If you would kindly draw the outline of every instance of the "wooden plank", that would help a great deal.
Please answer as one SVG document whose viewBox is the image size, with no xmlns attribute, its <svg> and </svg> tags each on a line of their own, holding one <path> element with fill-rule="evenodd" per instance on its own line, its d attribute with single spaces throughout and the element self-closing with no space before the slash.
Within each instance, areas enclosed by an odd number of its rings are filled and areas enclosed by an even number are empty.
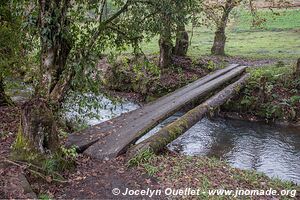
<svg viewBox="0 0 300 200">
<path fill-rule="evenodd" d="M 141 109 L 140 112 L 127 116 L 132 118 L 125 119 L 128 121 L 115 129 L 113 129 L 112 133 L 107 136 L 103 139 L 90 146 L 84 153 L 94 158 L 101 159 L 107 159 L 115 157 L 125 152 L 129 145 L 133 143 L 144 134 L 158 123 L 164 119 L 172 115 L 186 104 L 206 95 L 218 88 L 230 80 L 244 72 L 246 68 L 245 66 L 234 68 L 234 69 L 225 74 L 214 79 L 187 92 L 182 95 L 165 104 L 161 104 L 161 106 L 157 106 L 150 110 L 146 109 L 146 110 Z"/>
<path fill-rule="evenodd" d="M 130 121 L 134 121 L 142 115 L 146 115 L 153 112 L 153 110 L 156 110 L 181 96 L 183 96 L 188 92 L 216 78 L 238 67 L 238 64 L 233 64 L 223 69 L 214 72 L 179 89 L 171 93 L 160 98 L 153 102 L 148 104 L 143 107 L 138 109 L 122 115 L 113 119 L 99 124 L 88 128 L 82 131 L 77 132 L 70 135 L 65 145 L 69 147 L 75 145 L 78 149 L 79 153 L 83 151 L 93 144 L 97 142 L 113 132 L 120 129 L 126 123 Z"/>
<path fill-rule="evenodd" d="M 156 153 L 162 151 L 165 147 L 167 145 L 171 142 L 177 138 L 193 126 L 204 117 L 206 113 L 215 108 L 221 105 L 238 93 L 250 76 L 250 74 L 245 74 L 237 81 L 231 84 L 203 103 L 193 109 L 189 111 L 181 117 L 177 119 L 177 120 L 166 126 L 150 137 L 140 143 L 135 145 L 128 150 L 127 154 L 128 160 L 136 156 L 142 152 L 148 150 L 152 151 Z"/>
</svg>

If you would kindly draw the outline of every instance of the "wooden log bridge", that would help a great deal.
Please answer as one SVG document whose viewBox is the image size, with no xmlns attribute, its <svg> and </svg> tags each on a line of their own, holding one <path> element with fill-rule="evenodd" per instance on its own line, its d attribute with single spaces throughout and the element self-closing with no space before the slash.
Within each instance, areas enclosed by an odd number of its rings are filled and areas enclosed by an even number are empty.
<svg viewBox="0 0 300 200">
<path fill-rule="evenodd" d="M 228 82 L 236 78 L 245 72 L 246 67 L 234 64 L 212 73 L 187 85 L 140 108 L 115 118 L 90 127 L 82 131 L 70 134 L 65 145 L 69 147 L 73 145 L 77 147 L 78 151 L 97 159 L 107 159 L 116 157 L 121 154 L 126 152 L 129 146 L 163 120 L 172 115 L 187 104 L 204 97 L 224 85 Z"/>
</svg>

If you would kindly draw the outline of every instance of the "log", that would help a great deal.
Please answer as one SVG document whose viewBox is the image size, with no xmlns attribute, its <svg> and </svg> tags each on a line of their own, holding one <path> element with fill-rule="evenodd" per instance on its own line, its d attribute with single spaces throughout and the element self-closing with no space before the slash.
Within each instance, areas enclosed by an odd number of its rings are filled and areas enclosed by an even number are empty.
<svg viewBox="0 0 300 200">
<path fill-rule="evenodd" d="M 77 146 L 78 151 L 82 152 L 92 145 L 101 140 L 106 136 L 114 132 L 119 132 L 124 131 L 124 128 L 120 129 L 119 127 L 124 126 L 124 122 L 126 121 L 126 124 L 140 124 L 136 121 L 142 117 L 147 115 L 149 117 L 144 121 L 148 121 L 152 119 L 157 116 L 157 112 L 161 110 L 167 106 L 172 105 L 170 102 L 178 101 L 181 98 L 187 96 L 187 94 L 194 90 L 198 89 L 209 82 L 214 80 L 221 76 L 226 74 L 240 66 L 236 64 L 233 64 L 223 69 L 218 70 L 208 75 L 189 84 L 150 103 L 139 109 L 123 114 L 120 116 L 110 120 L 88 128 L 82 131 L 77 132 L 69 135 L 66 144 L 69 147 L 73 145 Z M 157 124 L 153 124 L 154 127 Z M 152 114 L 155 115 L 153 118 Z"/>
<path fill-rule="evenodd" d="M 236 77 L 239 77 L 246 70 L 247 66 L 240 66 L 217 78 L 212 80 L 201 86 L 181 95 L 165 104 L 159 104 L 152 109 L 146 112 L 142 109 L 139 113 L 129 116 L 128 114 L 124 121 L 115 126 L 111 133 L 101 140 L 93 144 L 84 151 L 84 154 L 88 155 L 92 157 L 100 160 L 113 158 L 125 153 L 130 145 L 135 143 L 139 138 L 150 130 L 156 125 L 182 108 L 186 105 L 200 98 L 202 98 L 208 95 Z"/>
<path fill-rule="evenodd" d="M 180 118 L 174 122 L 163 128 L 154 135 L 145 140 L 140 143 L 133 146 L 127 152 L 127 158 L 131 159 L 136 156 L 145 151 L 151 151 L 157 153 L 161 151 L 168 144 L 177 138 L 194 125 L 203 118 L 206 113 L 216 108 L 224 103 L 229 99 L 239 92 L 242 86 L 243 86 L 250 76 L 249 74 L 245 74 L 237 81 L 231 84 L 221 91 L 203 103 L 188 112 Z"/>
</svg>

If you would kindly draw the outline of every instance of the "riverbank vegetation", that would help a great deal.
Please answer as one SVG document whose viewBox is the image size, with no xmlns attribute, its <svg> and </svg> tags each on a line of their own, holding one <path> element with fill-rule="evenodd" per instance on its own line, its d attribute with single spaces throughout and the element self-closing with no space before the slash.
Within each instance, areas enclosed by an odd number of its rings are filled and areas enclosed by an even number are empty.
<svg viewBox="0 0 300 200">
<path fill-rule="evenodd" d="M 262 8 L 253 4 L 249 1 L 200 1 L 196 0 L 186 1 L 174 0 L 152 1 L 119 0 L 83 1 L 72 0 L 52 1 L 9 1 L 0 1 L 0 145 L 0 158 L 7 164 L 0 164 L 0 173 L 3 178 L 0 183 L 6 187 L 0 189 L 0 196 L 7 198 L 33 198 L 22 193 L 22 189 L 10 188 L 11 184 L 22 188 L 15 177 L 24 172 L 32 184 L 38 178 L 44 186 L 35 185 L 34 191 L 41 194 L 53 190 L 53 194 L 58 194 L 58 187 L 68 192 L 66 198 L 73 195 L 75 181 L 79 191 L 85 192 L 86 186 L 73 180 L 84 180 L 92 175 L 92 182 L 101 178 L 85 165 L 91 165 L 101 172 L 98 166 L 103 166 L 104 172 L 115 177 L 103 179 L 99 185 L 106 189 L 102 193 L 111 193 L 111 189 L 104 182 L 124 184 L 131 183 L 128 179 L 132 173 L 123 158 L 108 161 L 112 168 L 105 167 L 106 161 L 96 161 L 77 154 L 76 147 L 66 148 L 64 144 L 67 136 L 73 129 L 61 115 L 65 101 L 72 92 L 91 97 L 76 106 L 97 110 L 100 106 L 97 98 L 91 99 L 101 93 L 119 93 L 121 97 L 135 95 L 139 95 L 139 101 L 143 103 L 152 101 L 229 64 L 235 63 L 248 66 L 251 77 L 248 83 L 241 93 L 220 109 L 226 112 L 236 112 L 258 117 L 269 122 L 279 120 L 297 123 L 300 118 L 300 66 L 296 63 L 300 53 L 300 21 L 299 8 L 291 8 L 274 0 L 275 8 Z M 296 189 L 294 184 L 271 180 L 264 176 L 231 168 L 222 162 L 209 158 L 193 158 L 166 154 L 136 165 L 134 169 L 140 172 L 136 177 L 137 182 L 149 182 L 144 176 L 144 172 L 158 179 L 157 183 L 166 186 L 180 182 L 188 170 L 198 178 L 182 183 L 181 187 L 189 185 L 205 190 L 211 187 L 235 187 L 241 184 L 247 186 L 263 188 L 272 187 L 280 189 Z M 94 186 L 90 192 L 102 196 Z M 10 170 L 11 166 L 18 167 L 18 171 Z M 84 172 L 78 172 L 79 166 L 83 168 Z M 125 179 L 118 182 L 119 176 Z M 93 161 L 100 165 L 95 166 Z"/>
<path fill-rule="evenodd" d="M 267 190 L 271 188 L 275 190 L 280 191 L 285 189 L 290 191 L 291 193 L 285 197 L 281 196 L 282 199 L 297 198 L 300 196 L 295 192 L 300 190 L 300 187 L 288 181 L 283 181 L 279 179 L 271 179 L 262 174 L 252 170 L 242 170 L 230 167 L 227 163 L 216 158 L 186 156 L 167 154 L 156 156 L 148 152 L 147 156 L 143 155 L 145 159 L 140 159 L 139 162 L 131 162 L 131 164 L 135 164 L 141 173 L 145 173 L 154 178 L 158 179 L 159 184 L 164 188 L 196 188 L 201 190 L 201 194 L 196 199 L 231 199 L 233 195 L 227 197 L 222 195 L 218 197 L 209 195 L 209 190 L 217 188 L 221 190 L 223 189 L 236 191 L 237 190 Z M 267 195 L 263 196 L 259 196 L 251 197 L 251 199 L 270 199 Z M 241 198 L 242 195 L 234 198 Z"/>
<path fill-rule="evenodd" d="M 282 62 L 278 62 L 277 64 L 258 68 L 250 69 L 251 78 L 246 86 L 241 92 L 239 97 L 234 98 L 225 105 L 224 106 L 224 111 L 228 111 L 241 113 L 245 116 L 248 115 L 257 117 L 261 120 L 265 119 L 267 122 L 282 121 L 295 122 L 293 123 L 299 122 L 300 112 L 300 95 L 299 91 L 300 85 L 300 80 L 297 72 L 296 63 L 286 65 Z"/>
</svg>

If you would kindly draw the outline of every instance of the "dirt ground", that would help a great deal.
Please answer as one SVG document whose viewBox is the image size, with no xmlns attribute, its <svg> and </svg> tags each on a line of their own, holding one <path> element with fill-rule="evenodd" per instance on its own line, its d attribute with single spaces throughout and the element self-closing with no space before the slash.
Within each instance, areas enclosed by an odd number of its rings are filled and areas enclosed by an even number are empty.
<svg viewBox="0 0 300 200">
<path fill-rule="evenodd" d="M 4 160 L 9 158 L 11 147 L 15 139 L 19 123 L 19 111 L 18 107 L 0 107 L 0 131 L 1 135 L 0 142 L 0 158 L 1 162 L 0 169 L 0 196 L 5 199 L 26 198 L 30 198 L 27 191 L 16 177 L 20 174 L 24 174 L 29 182 L 33 190 L 36 194 L 52 198 L 73 199 L 118 199 L 118 196 L 113 195 L 112 189 L 117 188 L 124 192 L 126 188 L 137 189 L 154 188 L 158 188 L 159 186 L 155 180 L 144 174 L 138 173 L 133 169 L 128 169 L 125 161 L 123 157 L 108 161 L 97 161 L 82 155 L 78 156 L 76 163 L 76 167 L 74 170 L 62 173 L 64 177 L 69 183 L 60 184 L 62 183 L 48 182 L 36 177 L 31 174 L 24 168 L 13 165 L 7 165 Z M 138 196 L 136 199 L 140 199 Z"/>
<path fill-rule="evenodd" d="M 117 159 L 109 161 L 96 161 L 84 156 L 80 156 L 77 161 L 77 166 L 75 171 L 69 173 L 66 177 L 70 182 L 63 185 L 49 185 L 45 184 L 43 188 L 38 182 L 32 183 L 33 190 L 40 191 L 40 193 L 47 194 L 56 198 L 69 199 L 121 199 L 127 199 L 127 197 L 120 194 L 115 196 L 111 191 L 116 188 L 125 193 L 126 188 L 133 189 L 148 189 L 146 188 L 156 189 L 160 187 L 154 179 L 136 172 L 134 169 L 128 169 L 125 165 L 124 158 L 121 157 Z M 140 197 L 131 196 L 129 199 L 140 199 Z M 32 179 L 31 182 L 35 182 Z"/>
</svg>

